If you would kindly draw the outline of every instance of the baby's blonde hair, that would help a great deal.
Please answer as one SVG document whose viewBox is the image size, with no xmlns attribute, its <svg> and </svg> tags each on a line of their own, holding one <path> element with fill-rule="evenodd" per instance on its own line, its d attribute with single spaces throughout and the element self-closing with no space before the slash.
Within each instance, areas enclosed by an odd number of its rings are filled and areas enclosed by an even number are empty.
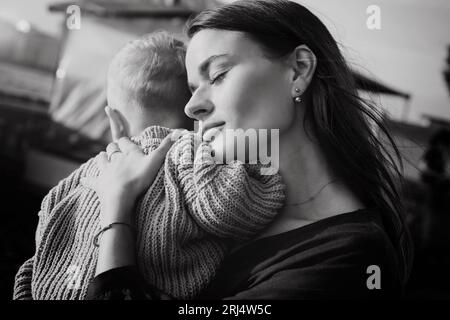
<svg viewBox="0 0 450 320">
<path fill-rule="evenodd" d="M 114 97 L 115 101 L 127 107 L 131 104 L 140 109 L 150 108 L 162 112 L 183 112 L 183 108 L 190 95 L 187 85 L 187 76 L 184 63 L 186 48 L 184 43 L 166 31 L 158 31 L 141 37 L 126 44 L 114 57 L 109 66 L 107 79 L 108 85 L 108 97 Z"/>
</svg>

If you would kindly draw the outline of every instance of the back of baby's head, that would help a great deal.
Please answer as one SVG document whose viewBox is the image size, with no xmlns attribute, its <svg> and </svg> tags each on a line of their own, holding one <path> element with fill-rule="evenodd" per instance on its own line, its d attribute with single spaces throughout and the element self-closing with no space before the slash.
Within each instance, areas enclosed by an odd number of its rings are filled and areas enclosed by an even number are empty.
<svg viewBox="0 0 450 320">
<path fill-rule="evenodd" d="M 185 44 L 167 32 L 161 31 L 145 35 L 125 45 L 114 57 L 108 69 L 107 86 L 107 94 L 109 106 L 121 112 L 132 126 L 139 126 L 136 122 L 151 122 L 140 124 L 144 128 L 150 125 L 175 126 L 180 127 L 187 122 L 187 118 L 184 113 L 184 107 L 191 96 L 187 84 L 187 78 L 184 61 L 186 52 Z"/>
</svg>

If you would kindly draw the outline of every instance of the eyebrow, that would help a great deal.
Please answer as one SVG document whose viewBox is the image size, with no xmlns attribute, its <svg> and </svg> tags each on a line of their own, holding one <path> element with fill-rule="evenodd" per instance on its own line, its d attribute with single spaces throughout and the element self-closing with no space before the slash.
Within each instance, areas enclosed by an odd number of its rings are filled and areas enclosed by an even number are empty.
<svg viewBox="0 0 450 320">
<path fill-rule="evenodd" d="M 212 63 L 217 60 L 223 58 L 229 57 L 232 55 L 228 54 L 222 54 L 218 55 L 214 55 L 209 57 L 200 64 L 199 68 L 199 72 L 203 77 L 207 78 L 209 73 L 209 69 Z M 188 84 L 190 91 L 194 92 L 196 88 L 196 86 L 191 83 Z"/>
<path fill-rule="evenodd" d="M 207 74 L 208 74 L 209 70 L 210 67 L 213 62 L 221 58 L 229 57 L 231 55 L 227 54 L 222 54 L 218 55 L 215 55 L 211 56 L 201 63 L 199 67 L 200 74 L 204 75 Z"/>
</svg>

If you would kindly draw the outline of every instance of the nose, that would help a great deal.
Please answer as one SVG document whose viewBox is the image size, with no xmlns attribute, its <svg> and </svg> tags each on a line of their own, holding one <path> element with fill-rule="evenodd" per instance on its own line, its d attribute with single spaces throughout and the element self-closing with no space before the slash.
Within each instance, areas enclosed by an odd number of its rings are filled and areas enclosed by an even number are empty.
<svg viewBox="0 0 450 320">
<path fill-rule="evenodd" d="M 196 120 L 200 121 L 205 119 L 214 110 L 214 106 L 211 101 L 207 98 L 206 94 L 199 89 L 197 89 L 193 94 L 188 102 L 185 107 L 185 112 L 187 116 Z"/>
</svg>

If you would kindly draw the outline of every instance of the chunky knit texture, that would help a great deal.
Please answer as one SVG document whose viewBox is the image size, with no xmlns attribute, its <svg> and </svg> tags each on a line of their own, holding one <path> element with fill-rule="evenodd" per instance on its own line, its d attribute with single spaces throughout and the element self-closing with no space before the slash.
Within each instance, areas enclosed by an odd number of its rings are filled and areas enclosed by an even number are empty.
<svg viewBox="0 0 450 320">
<path fill-rule="evenodd" d="M 271 222 L 283 204 L 284 190 L 280 175 L 260 175 L 260 165 L 244 164 L 238 161 L 227 164 L 214 164 L 209 144 L 201 142 L 196 149 L 196 134 L 188 133 L 174 143 L 167 155 L 165 161 L 154 182 L 137 203 L 135 215 L 137 259 L 139 269 L 145 280 L 171 296 L 182 299 L 194 298 L 212 279 L 230 247 L 228 239 L 234 243 L 250 239 Z M 95 192 L 82 186 L 80 182 L 81 177 L 97 176 L 99 172 L 94 159 L 91 159 L 51 190 L 42 203 L 36 235 L 36 251 L 34 256 L 23 264 L 16 275 L 14 299 L 83 299 L 86 295 L 89 282 L 94 275 L 99 250 L 91 243 L 99 228 L 100 204 Z M 155 126 L 147 128 L 139 137 L 132 140 L 147 153 L 156 148 L 164 137 L 170 133 L 170 129 Z"/>
</svg>

